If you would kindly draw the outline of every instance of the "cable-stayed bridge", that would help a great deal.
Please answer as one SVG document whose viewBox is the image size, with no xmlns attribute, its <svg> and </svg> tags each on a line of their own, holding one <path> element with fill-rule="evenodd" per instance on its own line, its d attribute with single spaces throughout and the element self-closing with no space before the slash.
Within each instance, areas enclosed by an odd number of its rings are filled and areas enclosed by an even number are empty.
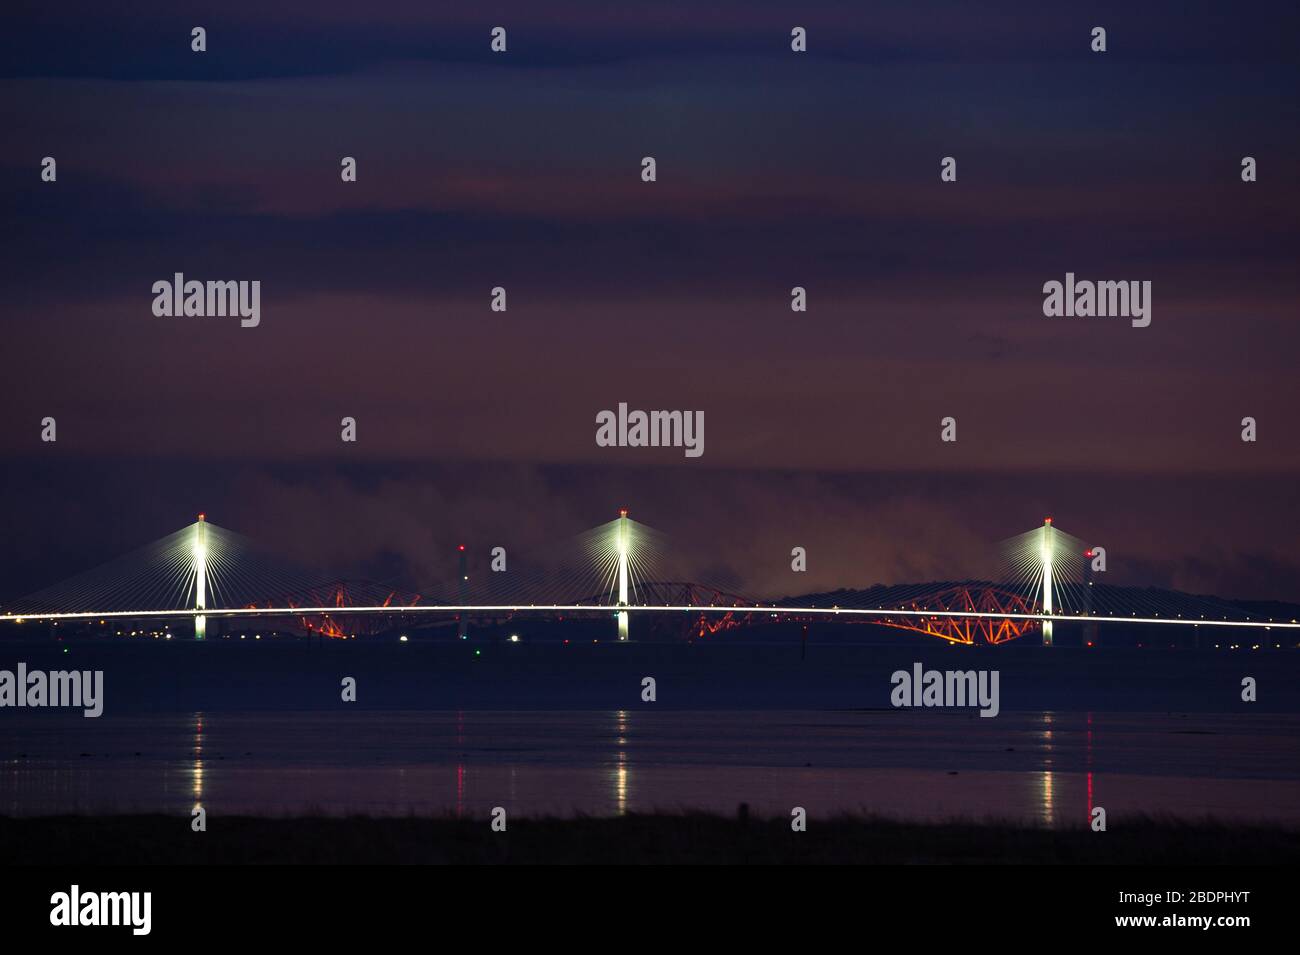
<svg viewBox="0 0 1300 955">
<path fill-rule="evenodd" d="M 1093 580 L 1093 551 L 1046 519 L 1042 526 L 1002 542 L 1005 578 L 887 586 L 765 601 L 673 576 L 671 552 L 665 537 L 621 511 L 616 519 L 579 535 L 544 565 L 516 566 L 508 573 L 487 572 L 471 580 L 465 546 L 459 546 L 456 581 L 413 591 L 374 582 L 325 578 L 279 558 L 242 536 L 199 517 L 194 523 L 108 563 L 0 607 L 0 623 L 176 620 L 192 624 L 194 638 L 205 639 L 210 621 L 273 620 L 321 636 L 342 637 L 382 630 L 402 621 L 436 618 L 453 619 L 462 638 L 469 620 L 612 616 L 614 638 L 628 640 L 633 616 L 677 616 L 687 633 L 698 637 L 780 621 L 840 620 L 897 628 L 960 644 L 1003 644 L 1029 636 L 1051 645 L 1057 623 L 1300 630 L 1294 616 L 1268 615 L 1239 602 L 1159 590 L 1108 586 Z"/>
</svg>

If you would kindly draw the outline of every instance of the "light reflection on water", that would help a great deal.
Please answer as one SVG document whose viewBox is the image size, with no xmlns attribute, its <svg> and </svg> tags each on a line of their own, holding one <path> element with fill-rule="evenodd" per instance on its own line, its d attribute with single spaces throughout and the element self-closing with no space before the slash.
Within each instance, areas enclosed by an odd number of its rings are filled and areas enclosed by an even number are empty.
<svg viewBox="0 0 1300 955">
<path fill-rule="evenodd" d="M 204 770 L 202 757 L 203 747 L 203 715 L 200 711 L 193 715 L 193 740 L 194 752 L 192 772 L 194 809 L 202 809 L 203 785 L 203 776 Z"/>
<path fill-rule="evenodd" d="M 1052 772 L 1053 760 L 1052 748 L 1053 736 L 1053 716 L 1051 712 L 1042 714 L 1043 731 L 1041 736 L 1044 753 L 1044 767 L 1042 771 L 1042 795 L 1039 821 L 1044 824 L 1052 824 L 1056 817 L 1056 809 L 1053 797 L 1053 776 Z"/>
<path fill-rule="evenodd" d="M 628 773 L 627 734 L 629 711 L 620 710 L 615 713 L 616 725 L 616 765 L 614 773 L 615 814 L 620 815 L 626 814 L 627 810 L 629 780 Z"/>
<path fill-rule="evenodd" d="M 622 710 L 554 712 L 481 712 L 200 713 L 92 720 L 41 711 L 0 722 L 0 813 L 11 815 L 112 812 L 233 813 L 279 815 L 305 812 L 431 813 L 484 818 L 498 804 L 514 814 L 609 815 L 656 810 L 703 809 L 732 813 L 742 801 L 758 814 L 786 815 L 797 804 L 811 813 L 870 812 L 905 818 L 999 817 L 1051 824 L 1087 825 L 1093 806 L 1105 806 L 1109 822 L 1138 812 L 1300 822 L 1300 716 L 1005 713 L 990 721 L 963 713 L 872 711 L 715 712 Z"/>
</svg>

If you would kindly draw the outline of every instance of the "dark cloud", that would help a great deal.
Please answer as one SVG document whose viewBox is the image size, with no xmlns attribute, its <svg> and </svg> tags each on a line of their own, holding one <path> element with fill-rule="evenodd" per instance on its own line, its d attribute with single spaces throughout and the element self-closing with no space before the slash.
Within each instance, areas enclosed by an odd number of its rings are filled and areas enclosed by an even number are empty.
<svg viewBox="0 0 1300 955">
<path fill-rule="evenodd" d="M 422 3 L 289 5 L 278 0 L 231 12 L 139 4 L 129 29 L 103 5 L 18 9 L 0 40 L 0 119 L 7 131 L 0 199 L 9 238 L 0 277 L 7 308 L 0 422 L 13 581 L 41 579 L 169 531 L 200 507 L 321 563 L 419 579 L 436 571 L 447 540 L 511 535 L 528 551 L 604 520 L 623 501 L 684 542 L 695 573 L 761 594 L 787 592 L 789 546 L 812 548 L 807 589 L 968 575 L 992 543 L 1058 510 L 1110 543 L 1132 581 L 1258 597 L 1295 595 L 1293 480 L 1300 466 L 1294 306 L 1300 188 L 1287 170 L 1300 145 L 1294 5 L 1112 4 L 1077 12 L 1012 4 L 812 4 L 796 14 L 814 37 L 806 59 L 788 53 L 789 4 L 500 5 L 489 14 Z M 594 414 L 618 404 L 706 411 L 705 458 L 594 447 Z M 1044 320 L 1040 287 L 1070 271 L 1091 279 L 1151 279 L 1154 324 Z M 153 317 L 150 284 L 179 271 L 192 278 L 261 280 L 263 325 Z M 487 29 L 500 21 L 512 31 L 508 59 L 487 53 Z M 341 416 L 358 418 L 361 441 L 339 460 Z M 1085 48 L 1094 21 L 1111 31 L 1104 60 Z M 189 26 L 209 26 L 210 53 L 188 52 Z M 40 446 L 38 421 L 58 417 L 59 444 Z M 959 418 L 957 445 L 936 440 L 943 415 Z M 937 182 L 942 155 L 958 157 L 959 182 Z M 510 312 L 489 312 L 488 289 L 507 286 Z M 1260 182 L 1239 182 L 1241 156 L 1259 158 Z M 1259 418 L 1260 442 L 1237 440 L 1242 416 Z M 341 156 L 358 157 L 360 181 L 339 182 Z M 660 181 L 639 182 L 641 156 L 658 157 Z M 808 288 L 810 312 L 789 312 L 791 286 Z M 38 162 L 57 156 L 59 183 L 40 183 Z"/>
<path fill-rule="evenodd" d="M 457 544 L 466 543 L 479 566 L 492 546 L 505 546 L 520 568 L 554 569 L 574 557 L 575 538 L 629 506 L 633 517 L 665 534 L 664 573 L 762 597 L 881 584 L 996 576 L 1003 568 L 998 542 L 1035 526 L 1050 513 L 1063 530 L 1108 550 L 1107 583 L 1164 587 L 1237 598 L 1287 598 L 1300 593 L 1300 560 L 1288 543 L 1300 535 L 1300 513 L 1289 478 L 1084 476 L 1056 474 L 856 474 L 761 470 L 696 471 L 685 467 L 618 468 L 473 462 L 352 464 L 330 459 L 289 465 L 191 459 L 142 462 L 28 462 L 5 473 L 4 500 L 19 503 L 7 537 L 3 570 L 10 598 L 88 568 L 187 524 L 198 511 L 288 560 L 328 575 L 385 577 L 416 590 L 448 581 L 454 572 Z M 793 546 L 807 548 L 808 571 L 797 575 L 789 569 Z"/>
</svg>

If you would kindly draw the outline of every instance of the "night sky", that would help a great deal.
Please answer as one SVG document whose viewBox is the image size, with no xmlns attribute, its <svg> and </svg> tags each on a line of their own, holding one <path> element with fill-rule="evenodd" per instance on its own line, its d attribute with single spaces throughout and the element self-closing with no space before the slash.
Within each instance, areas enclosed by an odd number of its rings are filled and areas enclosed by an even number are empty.
<svg viewBox="0 0 1300 955">
<path fill-rule="evenodd" d="M 708 3 L 282 3 L 187 5 L 133 2 L 129 21 L 104 4 L 19 4 L 0 35 L 3 376 L 0 380 L 0 602 L 185 525 L 196 513 L 323 567 L 422 581 L 446 574 L 456 542 L 536 554 L 627 507 L 668 534 L 697 574 L 759 596 L 981 574 L 997 542 L 1054 515 L 1062 529 L 1108 548 L 1111 580 L 1244 597 L 1300 598 L 1300 384 L 1296 380 L 1300 9 L 1293 3 Z M 1071 271 L 1081 278 L 1152 281 L 1152 322 L 1044 318 L 1042 285 Z M 704 410 L 706 450 L 597 448 L 594 415 L 623 401 L 634 408 Z M 154 316 L 150 286 L 180 270 L 189 278 L 261 281 L 261 323 Z M 792 546 L 808 547 L 808 574 L 789 572 Z M 509 53 L 489 51 L 490 28 L 507 27 Z M 809 29 L 809 53 L 789 51 L 794 25 Z M 957 158 L 958 182 L 939 182 L 940 157 Z M 342 416 L 358 419 L 358 443 L 339 441 Z M 958 442 L 939 442 L 943 416 L 958 418 Z M 792 286 L 808 288 L 808 312 L 790 312 Z M 358 182 L 340 182 L 341 157 L 357 157 Z M 1108 52 L 1089 51 L 1091 27 L 1108 29 Z M 1258 159 L 1259 181 L 1241 182 L 1241 157 Z M 490 289 L 507 288 L 508 312 L 489 310 Z M 207 27 L 208 52 L 190 52 L 194 25 Z M 658 182 L 641 182 L 641 157 L 657 158 Z M 58 419 L 58 443 L 40 442 L 44 416 Z M 1259 420 L 1258 442 L 1239 440 L 1245 415 Z M 58 159 L 57 183 L 40 181 L 43 156 Z"/>
</svg>

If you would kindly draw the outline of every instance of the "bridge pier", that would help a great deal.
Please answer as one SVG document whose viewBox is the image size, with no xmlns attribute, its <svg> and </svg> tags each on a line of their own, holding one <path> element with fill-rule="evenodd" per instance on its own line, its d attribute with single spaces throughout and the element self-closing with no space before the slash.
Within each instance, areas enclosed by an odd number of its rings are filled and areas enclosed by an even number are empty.
<svg viewBox="0 0 1300 955">
<path fill-rule="evenodd" d="M 196 596 L 195 609 L 201 610 L 206 608 L 207 571 L 206 530 L 205 515 L 201 512 L 195 525 L 195 535 L 193 551 L 196 580 L 195 588 Z M 206 616 L 197 614 L 194 619 L 196 640 L 204 640 L 206 636 Z"/>
<path fill-rule="evenodd" d="M 627 508 L 621 508 L 616 530 L 617 540 L 618 566 L 618 606 L 625 608 L 628 604 L 628 556 L 629 542 L 628 537 Z M 619 610 L 618 615 L 617 639 L 622 642 L 628 641 L 629 635 L 629 613 L 625 610 Z"/>
<path fill-rule="evenodd" d="M 461 543 L 458 547 L 458 602 L 463 606 L 468 603 L 468 580 L 466 547 Z M 467 640 L 467 619 L 463 610 L 457 614 L 457 634 L 459 639 Z"/>
<path fill-rule="evenodd" d="M 1046 616 L 1053 613 L 1052 579 L 1054 534 L 1051 517 L 1047 517 L 1042 528 L 1042 598 L 1041 603 L 1042 611 Z M 1053 621 L 1044 620 L 1042 626 L 1042 642 L 1044 646 L 1053 646 Z"/>
</svg>

